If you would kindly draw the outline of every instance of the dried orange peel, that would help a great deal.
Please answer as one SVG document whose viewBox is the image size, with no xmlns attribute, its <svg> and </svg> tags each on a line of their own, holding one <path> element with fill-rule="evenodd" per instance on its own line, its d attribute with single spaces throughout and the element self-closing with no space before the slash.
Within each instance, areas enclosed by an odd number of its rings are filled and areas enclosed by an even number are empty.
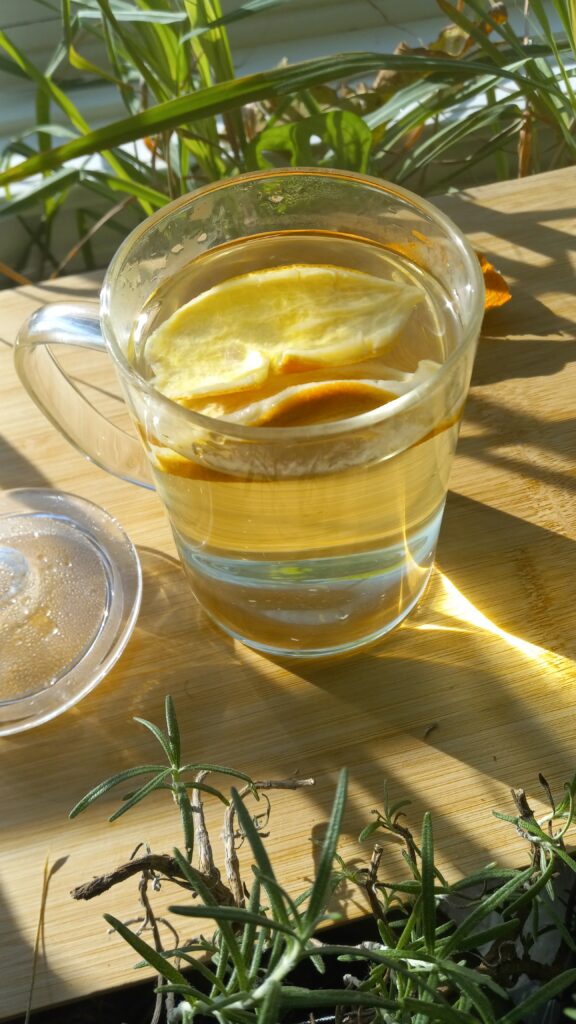
<svg viewBox="0 0 576 1024">
<path fill-rule="evenodd" d="M 488 260 L 482 253 L 477 252 L 478 257 L 484 278 L 486 292 L 485 303 L 485 310 L 499 307 L 507 303 L 512 297 L 507 282 L 503 276 Z"/>
</svg>

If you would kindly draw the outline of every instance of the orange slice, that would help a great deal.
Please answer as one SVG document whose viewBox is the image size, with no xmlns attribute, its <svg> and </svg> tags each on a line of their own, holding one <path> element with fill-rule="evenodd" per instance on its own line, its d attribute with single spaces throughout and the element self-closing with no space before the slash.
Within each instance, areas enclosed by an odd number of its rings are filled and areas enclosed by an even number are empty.
<svg viewBox="0 0 576 1024">
<path fill-rule="evenodd" d="M 186 303 L 148 337 L 143 355 L 157 389 L 175 401 L 185 402 L 205 396 L 231 393 L 259 387 L 271 376 L 346 365 L 379 356 L 394 342 L 424 293 L 418 288 L 400 281 L 384 280 L 363 272 L 335 266 L 295 265 L 264 269 L 226 280 Z"/>
</svg>

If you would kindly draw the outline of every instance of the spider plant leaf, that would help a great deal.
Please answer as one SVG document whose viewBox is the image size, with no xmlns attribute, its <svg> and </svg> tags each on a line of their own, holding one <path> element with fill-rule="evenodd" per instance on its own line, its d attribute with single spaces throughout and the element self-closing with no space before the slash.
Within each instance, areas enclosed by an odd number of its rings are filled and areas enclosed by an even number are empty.
<svg viewBox="0 0 576 1024">
<path fill-rule="evenodd" d="M 12 137 L 11 143 L 23 140 L 39 132 L 58 138 L 78 138 L 78 132 L 65 125 L 45 122 L 36 124 L 33 128 L 28 128 Z"/>
<path fill-rule="evenodd" d="M 208 87 L 214 84 L 234 79 L 235 75 L 234 63 L 226 30 L 222 23 L 222 11 L 220 0 L 184 0 L 192 31 L 188 38 L 190 47 L 202 85 Z M 246 148 L 247 144 L 241 110 L 233 109 L 222 114 L 229 142 L 237 160 Z M 218 125 L 214 116 L 202 124 L 203 132 L 215 145 L 218 141 Z M 199 39 L 195 35 L 196 29 L 204 29 Z"/>
<path fill-rule="evenodd" d="M 138 954 L 164 978 L 176 985 L 185 987 L 189 992 L 190 988 L 188 980 L 161 954 L 147 943 L 139 936 L 133 933 L 125 924 L 109 914 L 105 914 L 104 918 Z M 198 992 L 198 998 L 205 998 Z"/>
<path fill-rule="evenodd" d="M 111 9 L 117 22 L 138 23 L 157 25 L 168 25 L 186 22 L 186 16 L 183 12 L 175 11 L 156 11 L 131 8 L 120 9 L 111 4 Z M 100 21 L 102 17 L 101 11 L 87 7 L 79 13 L 80 21 Z"/>
<path fill-rule="evenodd" d="M 28 81 L 29 77 L 24 69 L 12 60 L 9 60 L 0 54 L 0 71 Z"/>
<path fill-rule="evenodd" d="M 5 205 L 0 205 L 0 219 L 20 214 L 41 203 L 50 197 L 60 193 L 79 183 L 82 174 L 78 169 L 68 168 L 63 168 L 32 186 Z"/>
<path fill-rule="evenodd" d="M 0 186 L 37 172 L 56 167 L 73 158 L 112 148 L 158 132 L 165 132 L 196 119 L 225 113 L 248 103 L 281 96 L 317 84 L 343 78 L 351 78 L 387 67 L 423 72 L 442 72 L 451 80 L 459 76 L 469 78 L 480 73 L 492 73 L 494 69 L 482 63 L 464 60 L 367 53 L 353 53 L 317 59 L 232 80 L 161 103 L 138 114 L 109 124 L 86 134 L 80 138 L 23 162 L 0 175 Z M 514 81 L 528 82 L 528 77 L 519 75 L 520 61 L 512 67 L 498 69 L 500 75 Z M 4 42 L 0 32 L 0 45 Z"/>
<path fill-rule="evenodd" d="M 104 171 L 87 169 L 82 172 L 81 177 L 84 184 L 92 183 L 96 186 L 95 190 L 107 196 L 113 193 L 121 192 L 145 201 L 154 209 L 158 209 L 165 205 L 169 202 L 169 197 L 163 193 L 134 179 L 120 178 Z"/>
<path fill-rule="evenodd" d="M 71 0 L 61 0 L 62 22 L 64 37 L 52 60 L 49 73 L 53 74 L 60 63 L 62 50 L 67 57 L 70 64 L 76 69 L 96 76 L 117 86 L 118 81 L 113 75 L 95 65 L 80 55 L 74 46 L 74 39 L 77 29 L 77 21 L 73 18 L 71 10 Z"/>
<path fill-rule="evenodd" d="M 100 783 L 86 794 L 72 809 L 69 813 L 69 818 L 74 818 L 88 807 L 92 803 L 116 786 L 138 775 L 162 773 L 165 769 L 165 765 L 150 764 L 127 769 L 107 779 Z"/>
<path fill-rule="evenodd" d="M 576 8 L 573 0 L 568 4 L 563 0 L 552 0 L 553 6 L 560 20 L 574 56 L 576 56 Z"/>
<path fill-rule="evenodd" d="M 308 933 L 312 934 L 325 913 L 327 900 L 331 892 L 331 883 L 333 871 L 333 864 L 337 843 L 340 835 L 342 819 L 345 807 L 348 778 L 347 770 L 343 769 L 340 774 L 331 813 L 319 858 L 316 873 L 309 900 L 304 916 L 304 920 Z"/>
<path fill-rule="evenodd" d="M 160 787 L 164 780 L 171 772 L 171 768 L 165 768 L 164 770 L 137 790 L 110 816 L 109 821 L 113 822 L 115 821 L 156 789 Z"/>
</svg>

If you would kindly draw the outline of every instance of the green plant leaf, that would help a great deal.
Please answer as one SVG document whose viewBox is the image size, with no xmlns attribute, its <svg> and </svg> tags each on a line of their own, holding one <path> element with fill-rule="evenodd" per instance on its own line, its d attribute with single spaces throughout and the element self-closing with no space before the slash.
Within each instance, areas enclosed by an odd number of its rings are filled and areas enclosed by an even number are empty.
<svg viewBox="0 0 576 1024">
<path fill-rule="evenodd" d="M 541 986 L 524 1001 L 499 1019 L 498 1024 L 523 1024 L 534 1010 L 551 1000 L 571 986 L 576 985 L 576 968 L 564 972 Z"/>
<path fill-rule="evenodd" d="M 187 763 L 180 768 L 180 774 L 192 771 L 197 772 L 204 771 L 216 774 L 222 774 L 245 781 L 250 787 L 253 795 L 256 799 L 259 799 L 258 793 L 254 786 L 252 778 L 244 772 L 226 766 L 205 762 L 198 763 Z"/>
<path fill-rule="evenodd" d="M 381 829 L 381 823 L 379 820 L 375 820 L 367 825 L 361 832 L 358 838 L 358 842 L 361 843 L 373 835 Z"/>
<path fill-rule="evenodd" d="M 382 998 L 376 994 L 349 989 L 315 989 L 311 990 L 294 986 L 284 985 L 282 989 L 282 1007 L 289 1009 L 302 1009 L 307 1010 L 313 1007 L 325 1006 L 332 1007 L 339 1005 L 344 1006 L 362 1006 L 392 1010 L 398 1010 L 398 1004 L 396 1000 Z"/>
<path fill-rule="evenodd" d="M 100 783 L 86 794 L 72 809 L 69 813 L 69 818 L 74 818 L 89 806 L 93 802 L 102 796 L 116 786 L 123 783 L 132 778 L 139 775 L 164 772 L 165 765 L 150 764 L 127 769 L 107 779 Z"/>
<path fill-rule="evenodd" d="M 112 193 L 123 193 L 145 201 L 154 209 L 158 209 L 170 202 L 168 196 L 149 186 L 132 179 L 119 178 L 110 173 L 88 169 L 82 172 L 81 177 L 83 184 L 88 186 L 93 185 L 95 191 L 108 196 Z"/>
<path fill-rule="evenodd" d="M 190 992 L 190 986 L 188 980 L 161 954 L 133 932 L 123 923 L 111 915 L 105 913 L 104 918 L 111 927 L 115 929 L 128 944 L 149 964 L 161 975 L 169 981 L 178 986 L 183 986 Z M 197 997 L 203 998 L 200 992 Z"/>
<path fill-rule="evenodd" d="M 176 767 L 180 768 L 181 756 L 181 740 L 179 727 L 175 709 L 174 702 L 171 696 L 167 695 L 165 699 L 165 714 L 167 734 Z"/>
<path fill-rule="evenodd" d="M 174 752 L 168 737 L 156 724 L 144 719 L 135 716 L 133 720 L 142 725 L 150 731 L 162 747 L 169 761 L 172 768 L 176 768 L 174 757 Z"/>
<path fill-rule="evenodd" d="M 266 989 L 266 993 L 258 1010 L 258 1014 L 257 1018 L 258 1024 L 278 1024 L 278 1016 L 281 1003 L 282 985 L 277 981 L 271 979 L 268 983 Z"/>
<path fill-rule="evenodd" d="M 434 953 L 436 921 L 436 907 L 434 887 L 435 876 L 432 822 L 430 812 L 426 812 L 423 819 L 422 833 L 421 864 L 421 900 L 423 932 L 426 951 L 430 953 Z"/>
<path fill-rule="evenodd" d="M 520 922 L 517 918 L 513 919 L 486 929 L 474 933 L 467 938 L 461 939 L 458 944 L 458 953 L 476 949 L 487 943 L 506 938 L 514 938 L 518 933 L 521 927 Z"/>
<path fill-rule="evenodd" d="M 174 849 L 173 854 L 181 870 L 188 881 L 195 889 L 205 904 L 205 907 L 181 907 L 179 911 L 174 907 L 170 908 L 172 912 L 183 914 L 187 916 L 200 916 L 209 917 L 219 922 L 222 938 L 226 944 L 232 961 L 236 970 L 240 987 L 245 988 L 248 982 L 248 968 L 241 951 L 241 947 L 229 922 L 232 918 L 219 914 L 222 910 L 227 911 L 241 909 L 233 907 L 222 907 L 217 904 L 212 893 L 199 872 L 194 869 L 178 850 Z M 203 911 L 203 914 L 195 914 L 190 911 Z M 224 955 L 221 949 L 220 956 Z"/>
<path fill-rule="evenodd" d="M 256 938 L 257 925 L 253 922 L 246 922 L 243 933 L 241 949 L 242 955 L 247 962 L 253 954 Z M 253 880 L 247 908 L 248 912 L 258 917 L 265 916 L 260 914 L 260 897 L 261 889 L 260 882 L 257 876 Z M 251 963 L 250 970 L 250 975 L 254 977 L 254 969 Z"/>
<path fill-rule="evenodd" d="M 161 103 L 138 114 L 87 133 L 83 137 L 41 154 L 3 172 L 0 176 L 1 186 L 38 172 L 57 167 L 74 158 L 115 147 L 155 133 L 164 132 L 195 119 L 221 114 L 248 103 L 285 95 L 312 85 L 343 78 L 350 78 L 385 68 L 394 68 L 424 72 L 441 72 L 451 79 L 458 76 L 470 77 L 480 73 L 493 73 L 493 69 L 483 63 L 463 60 L 366 53 L 357 53 L 317 59 L 221 83 L 206 89 Z M 515 81 L 528 82 L 528 76 L 519 76 L 517 61 L 513 68 L 499 68 L 498 75 Z"/>
<path fill-rule="evenodd" d="M 51 196 L 57 195 L 80 182 L 81 173 L 78 169 L 68 168 L 63 168 L 28 189 L 9 202 L 0 206 L 0 219 L 18 215 L 35 206 L 42 203 Z"/>
<path fill-rule="evenodd" d="M 402 1007 L 412 1013 L 416 1013 L 421 1014 L 426 1020 L 445 1022 L 445 1024 L 473 1024 L 478 1019 L 463 1011 L 450 1008 L 452 1007 L 441 1005 L 432 1005 L 421 1000 L 405 997 L 401 1003 Z"/>
<path fill-rule="evenodd" d="M 163 781 L 171 772 L 171 768 L 164 768 L 157 776 L 132 793 L 130 797 L 110 816 L 109 821 L 114 822 L 147 796 L 162 785 Z"/>
<path fill-rule="evenodd" d="M 372 133 L 363 119 L 353 112 L 342 110 L 335 110 L 321 116 L 325 119 L 324 133 L 328 144 L 332 147 L 336 159 L 335 164 L 338 168 L 351 170 L 363 173 L 367 170 L 372 141 Z"/>
<path fill-rule="evenodd" d="M 441 955 L 445 957 L 459 949 L 459 944 L 462 939 L 467 939 L 473 934 L 477 924 L 496 908 L 501 906 L 508 898 L 528 881 L 533 873 L 534 868 L 530 867 L 522 871 L 519 871 L 515 877 L 506 882 L 492 893 L 486 896 L 481 902 L 465 919 L 457 928 L 455 932 L 441 944 Z"/>
<path fill-rule="evenodd" d="M 333 871 L 333 864 L 337 843 L 340 835 L 342 819 L 345 807 L 348 778 L 346 769 L 341 770 L 331 813 L 319 858 L 314 881 L 308 904 L 303 917 L 309 936 L 316 929 L 326 910 L 326 901 L 331 892 L 331 883 Z"/>
<path fill-rule="evenodd" d="M 232 798 L 239 824 L 248 841 L 260 872 L 259 876 L 266 890 L 275 918 L 291 931 L 289 917 L 281 892 L 281 888 L 278 884 L 267 852 L 260 836 L 244 803 L 236 790 L 232 788 Z M 270 879 L 277 883 L 273 886 L 268 883 Z"/>
</svg>

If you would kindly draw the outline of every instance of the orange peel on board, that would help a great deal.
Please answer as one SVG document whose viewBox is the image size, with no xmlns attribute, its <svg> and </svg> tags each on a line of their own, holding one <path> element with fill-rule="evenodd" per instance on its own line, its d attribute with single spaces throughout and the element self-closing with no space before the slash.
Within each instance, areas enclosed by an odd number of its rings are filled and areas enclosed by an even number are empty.
<svg viewBox="0 0 576 1024">
<path fill-rule="evenodd" d="M 500 307 L 508 302 L 512 297 L 510 290 L 506 281 L 502 274 L 496 269 L 482 253 L 477 252 L 478 257 L 484 278 L 486 291 L 485 304 L 485 311 Z"/>
</svg>

